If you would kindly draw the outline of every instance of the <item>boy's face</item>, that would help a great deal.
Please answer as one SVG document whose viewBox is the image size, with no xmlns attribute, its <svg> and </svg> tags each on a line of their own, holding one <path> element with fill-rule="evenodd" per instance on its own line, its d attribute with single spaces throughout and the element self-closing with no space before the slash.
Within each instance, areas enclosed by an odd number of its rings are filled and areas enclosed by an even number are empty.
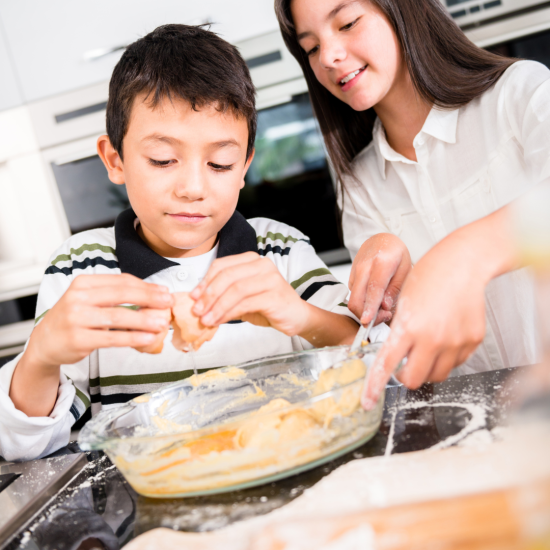
<svg viewBox="0 0 550 550">
<path fill-rule="evenodd" d="M 98 139 L 98 150 L 114 183 L 126 185 L 131 204 L 141 223 L 140 234 L 152 249 L 164 256 L 173 257 L 194 256 L 205 253 L 214 246 L 219 231 L 231 217 L 236 207 L 240 190 L 244 185 L 244 177 L 252 159 L 247 160 L 248 126 L 245 118 L 237 118 L 231 113 L 219 113 L 214 106 L 205 106 L 195 112 L 186 101 L 180 99 L 164 100 L 153 110 L 143 94 L 135 99 L 123 145 L 124 162 L 112 147 L 106 135 Z"/>
</svg>

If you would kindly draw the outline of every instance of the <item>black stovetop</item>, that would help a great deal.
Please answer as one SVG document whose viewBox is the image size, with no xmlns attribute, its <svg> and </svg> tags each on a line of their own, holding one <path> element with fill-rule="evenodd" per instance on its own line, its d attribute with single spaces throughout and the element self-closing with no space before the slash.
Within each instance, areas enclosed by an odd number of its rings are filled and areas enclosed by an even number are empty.
<svg viewBox="0 0 550 550">
<path fill-rule="evenodd" d="M 118 549 L 134 537 L 146 531 L 160 526 L 186 531 L 204 531 L 218 529 L 231 523 L 269 512 L 291 501 L 339 466 L 352 460 L 368 457 L 422 450 L 446 441 L 450 444 L 466 435 L 469 429 L 490 429 L 505 422 L 509 406 L 504 389 L 517 380 L 520 369 L 506 369 L 452 378 L 441 384 L 423 386 L 419 391 L 410 391 L 401 386 L 387 388 L 384 415 L 380 430 L 374 438 L 360 448 L 338 459 L 309 471 L 264 486 L 212 496 L 181 499 L 149 499 L 136 494 L 102 452 L 87 452 L 88 465 L 45 508 L 22 532 L 7 545 L 6 549 L 60 550 L 96 548 Z M 481 410 L 482 423 L 475 424 L 471 419 Z"/>
</svg>

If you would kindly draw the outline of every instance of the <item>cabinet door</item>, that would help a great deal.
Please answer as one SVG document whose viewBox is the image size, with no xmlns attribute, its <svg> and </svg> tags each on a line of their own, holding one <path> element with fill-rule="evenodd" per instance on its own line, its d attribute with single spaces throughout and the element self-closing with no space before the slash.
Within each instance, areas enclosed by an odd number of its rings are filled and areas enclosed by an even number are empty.
<svg viewBox="0 0 550 550">
<path fill-rule="evenodd" d="M 6 41 L 1 29 L 0 30 L 0 73 L 1 77 L 0 86 L 0 111 L 12 108 L 21 105 L 22 101 L 12 63 L 9 54 Z"/>
<path fill-rule="evenodd" d="M 32 101 L 108 80 L 114 66 L 120 57 L 123 47 L 162 24 L 173 23 L 197 24 L 208 20 L 214 22 L 212 29 L 231 42 L 276 29 L 272 0 L 205 0 L 198 2 L 191 0 L 100 0 L 89 2 L 70 0 L 18 0 L 0 3 L 0 14 L 22 88 L 25 101 Z"/>
</svg>

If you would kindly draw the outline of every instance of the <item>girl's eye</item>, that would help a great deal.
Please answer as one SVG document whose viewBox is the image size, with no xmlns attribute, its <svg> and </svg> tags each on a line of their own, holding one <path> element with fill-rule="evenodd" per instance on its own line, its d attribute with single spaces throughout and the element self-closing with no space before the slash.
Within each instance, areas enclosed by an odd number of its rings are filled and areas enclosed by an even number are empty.
<svg viewBox="0 0 550 550">
<path fill-rule="evenodd" d="M 349 30 L 354 27 L 357 22 L 358 22 L 360 18 L 358 18 L 356 19 L 350 23 L 340 28 L 341 31 L 344 31 Z"/>
<path fill-rule="evenodd" d="M 318 51 L 319 47 L 320 46 L 316 46 L 310 50 L 306 52 L 306 54 L 308 57 L 313 55 Z"/>
<path fill-rule="evenodd" d="M 211 163 L 208 163 L 209 166 L 216 171 L 221 172 L 229 171 L 233 169 L 234 165 L 235 164 L 226 165 L 222 165 L 210 162 Z"/>
<path fill-rule="evenodd" d="M 168 167 L 172 163 L 176 161 L 168 160 L 161 160 L 149 159 L 148 161 L 152 166 L 164 168 L 164 167 Z"/>
</svg>

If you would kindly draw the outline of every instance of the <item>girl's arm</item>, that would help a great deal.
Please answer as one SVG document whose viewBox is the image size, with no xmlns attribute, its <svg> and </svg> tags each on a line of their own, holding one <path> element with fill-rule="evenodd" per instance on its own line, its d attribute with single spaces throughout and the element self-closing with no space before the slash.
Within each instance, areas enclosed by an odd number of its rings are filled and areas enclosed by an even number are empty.
<svg viewBox="0 0 550 550">
<path fill-rule="evenodd" d="M 456 230 L 430 250 L 417 264 L 407 278 L 403 286 L 392 325 L 391 335 L 379 353 L 367 380 L 362 401 L 364 408 L 369 409 L 373 407 L 390 377 L 403 358 L 408 357 L 408 362 L 398 376 L 407 387 L 414 389 L 427 381 L 437 382 L 446 379 L 453 368 L 465 362 L 483 340 L 485 333 L 485 288 L 489 281 L 498 276 L 519 267 L 512 229 L 511 207 L 507 206 L 482 219 Z"/>
</svg>

